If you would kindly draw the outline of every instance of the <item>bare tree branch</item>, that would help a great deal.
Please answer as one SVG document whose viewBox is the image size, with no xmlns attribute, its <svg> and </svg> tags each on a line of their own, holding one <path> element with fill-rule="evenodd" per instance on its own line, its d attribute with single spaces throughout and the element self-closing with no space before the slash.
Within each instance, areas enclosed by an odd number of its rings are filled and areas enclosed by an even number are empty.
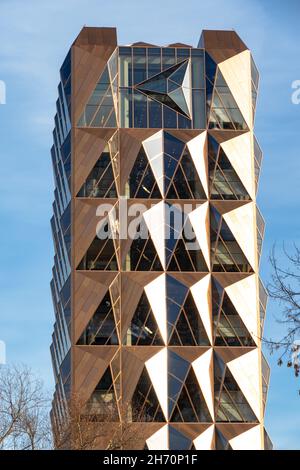
<svg viewBox="0 0 300 470">
<path fill-rule="evenodd" d="M 120 413 L 116 412 L 116 407 L 112 406 L 108 403 L 97 403 L 97 406 L 87 404 L 77 395 L 73 394 L 68 403 L 67 410 L 68 418 L 62 423 L 52 425 L 55 449 L 89 450 L 103 448 L 107 450 L 138 449 L 143 445 L 145 439 L 142 432 L 141 422 L 147 421 L 147 418 L 138 417 L 128 416 L 128 406 L 124 406 Z"/>
<path fill-rule="evenodd" d="M 0 367 L 0 449 L 38 449 L 51 447 L 51 433 L 49 415 L 49 401 L 45 393 L 42 381 L 34 376 L 31 370 L 25 366 L 14 366 L 4 365 Z"/>
<path fill-rule="evenodd" d="M 292 354 L 298 351 L 298 347 L 294 341 L 300 339 L 300 250 L 294 243 L 294 253 L 289 253 L 283 244 L 283 252 L 286 258 L 287 266 L 283 268 L 279 263 L 276 254 L 276 249 L 274 245 L 269 258 L 273 271 L 271 281 L 267 288 L 270 297 L 279 303 L 281 310 L 281 316 L 276 319 L 278 323 L 283 324 L 285 328 L 285 332 L 279 340 L 274 340 L 263 338 L 271 353 L 276 351 L 280 352 L 278 360 L 278 365 L 282 365 L 285 359 L 288 367 L 293 367 L 295 375 L 299 376 L 300 369 L 298 360 L 291 361 Z"/>
</svg>

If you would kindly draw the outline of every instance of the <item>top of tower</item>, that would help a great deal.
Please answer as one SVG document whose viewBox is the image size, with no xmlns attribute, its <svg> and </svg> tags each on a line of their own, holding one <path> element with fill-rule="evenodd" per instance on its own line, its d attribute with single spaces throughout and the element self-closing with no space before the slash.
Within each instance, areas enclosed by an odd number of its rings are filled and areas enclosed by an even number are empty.
<svg viewBox="0 0 300 470">
<path fill-rule="evenodd" d="M 198 47 L 204 48 L 210 55 L 217 64 L 232 57 L 239 53 L 244 51 L 248 49 L 237 33 L 233 30 L 203 30 L 198 44 Z"/>
<path fill-rule="evenodd" d="M 117 29 L 114 27 L 88 27 L 84 26 L 74 41 L 73 45 L 79 46 L 98 45 L 113 45 L 117 46 Z"/>
</svg>

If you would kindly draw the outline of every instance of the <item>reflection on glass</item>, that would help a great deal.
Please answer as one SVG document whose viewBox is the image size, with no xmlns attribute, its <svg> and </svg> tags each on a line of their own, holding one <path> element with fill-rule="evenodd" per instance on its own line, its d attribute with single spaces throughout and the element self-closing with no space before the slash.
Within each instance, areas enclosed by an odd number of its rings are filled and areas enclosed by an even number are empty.
<svg viewBox="0 0 300 470">
<path fill-rule="evenodd" d="M 119 48 L 119 86 L 122 87 L 130 87 L 132 84 L 132 63 L 131 48 Z"/>
<path fill-rule="evenodd" d="M 131 127 L 133 126 L 132 117 L 132 90 L 130 89 L 120 89 L 120 126 L 126 128 Z"/>
<path fill-rule="evenodd" d="M 107 145 L 100 157 L 81 188 L 77 196 L 78 197 L 106 197 L 113 198 L 117 197 L 116 186 L 115 187 L 114 177 L 110 155 L 109 150 Z"/>
<path fill-rule="evenodd" d="M 116 421 L 119 419 L 118 414 L 115 395 L 113 382 L 111 372 L 109 366 L 105 372 L 95 389 L 87 403 L 85 409 L 85 414 L 89 414 L 93 416 L 93 418 L 102 421 L 107 420 Z"/>
<path fill-rule="evenodd" d="M 164 345 L 155 319 L 147 297 L 145 293 L 143 293 L 135 312 L 129 329 L 127 331 L 125 344 L 130 345 Z"/>
<path fill-rule="evenodd" d="M 141 128 L 146 128 L 147 126 L 147 97 L 143 94 L 136 91 L 135 90 L 134 97 L 134 127 Z"/>
<path fill-rule="evenodd" d="M 111 270 L 113 271 L 118 270 L 117 258 L 116 257 L 114 244 L 112 238 L 100 239 L 96 236 L 77 268 L 79 270 Z M 106 232 L 109 230 L 107 223 L 103 230 Z"/>
<path fill-rule="evenodd" d="M 144 48 L 134 47 L 133 50 L 133 83 L 135 84 L 139 83 L 143 81 L 147 78 L 146 75 L 146 49 Z"/>
<path fill-rule="evenodd" d="M 114 315 L 110 295 L 111 294 L 107 293 L 101 302 L 99 306 L 91 319 L 86 327 L 77 344 L 88 345 L 108 345 L 106 344 L 114 345 L 118 345 L 118 338 L 116 330 Z"/>
<path fill-rule="evenodd" d="M 130 409 L 132 415 L 127 417 L 133 421 L 152 422 L 150 421 L 160 422 L 165 421 L 160 405 L 146 368 L 144 368 L 141 375 L 134 392 L 132 399 Z"/>
</svg>

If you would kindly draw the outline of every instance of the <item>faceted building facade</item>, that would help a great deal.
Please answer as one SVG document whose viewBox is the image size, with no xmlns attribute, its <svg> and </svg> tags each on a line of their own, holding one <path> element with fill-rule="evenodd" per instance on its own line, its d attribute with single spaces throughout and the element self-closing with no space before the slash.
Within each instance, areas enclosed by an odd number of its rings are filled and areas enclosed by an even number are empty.
<svg viewBox="0 0 300 470">
<path fill-rule="evenodd" d="M 55 186 L 52 225 L 55 253 L 51 286 L 56 319 L 51 350 L 56 386 L 51 415 L 53 423 L 58 426 L 67 419 L 66 401 L 76 393 L 96 416 L 99 429 L 109 423 L 136 423 L 139 440 L 130 447 L 144 449 L 264 449 L 272 446 L 263 425 L 270 371 L 260 348 L 267 298 L 258 273 L 265 224 L 256 205 L 256 198 L 262 154 L 253 132 L 258 80 L 258 73 L 250 51 L 234 31 L 203 31 L 197 48 L 179 42 L 162 47 L 141 42 L 124 47 L 118 46 L 115 28 L 85 28 L 74 42 L 62 66 L 52 151 Z M 106 434 L 98 448 L 107 448 L 109 439 Z"/>
</svg>

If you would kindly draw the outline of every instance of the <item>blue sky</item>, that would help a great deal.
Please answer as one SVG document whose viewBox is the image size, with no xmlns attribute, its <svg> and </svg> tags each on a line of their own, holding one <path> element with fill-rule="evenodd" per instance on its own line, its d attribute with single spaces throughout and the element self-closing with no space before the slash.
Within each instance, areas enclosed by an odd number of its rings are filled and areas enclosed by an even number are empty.
<svg viewBox="0 0 300 470">
<path fill-rule="evenodd" d="M 0 338 L 6 342 L 8 362 L 27 362 L 43 378 L 48 386 L 52 387 L 52 374 L 49 350 L 53 320 L 49 283 L 51 274 L 53 252 L 49 221 L 53 196 L 53 182 L 50 161 L 51 136 L 59 76 L 59 68 L 70 45 L 83 26 L 116 26 L 118 30 L 118 42 L 125 44 L 141 40 L 162 45 L 178 41 L 196 45 L 202 29 L 235 29 L 252 51 L 261 75 L 260 90 L 256 121 L 256 134 L 264 152 L 264 157 L 258 202 L 267 224 L 261 270 L 263 281 L 267 284 L 270 274 L 268 255 L 274 242 L 280 243 L 284 240 L 289 247 L 294 241 L 300 243 L 299 198 L 300 176 L 299 143 L 300 107 L 291 103 L 291 83 L 300 77 L 300 44 L 299 21 L 300 5 L 298 1 L 218 0 L 211 2 L 199 0 L 154 0 L 150 2 L 110 0 L 63 0 L 0 0 L 0 79 L 5 81 L 7 88 L 7 104 L 0 107 L 0 150 L 1 160 L 0 183 Z M 288 368 L 277 368 L 275 359 L 268 357 L 272 367 L 266 424 L 276 448 L 283 449 L 300 449 L 300 397 L 296 394 L 300 385 Z M 280 327 L 274 320 L 281 310 L 270 301 L 265 331 L 267 337 L 281 335 Z"/>
</svg>

